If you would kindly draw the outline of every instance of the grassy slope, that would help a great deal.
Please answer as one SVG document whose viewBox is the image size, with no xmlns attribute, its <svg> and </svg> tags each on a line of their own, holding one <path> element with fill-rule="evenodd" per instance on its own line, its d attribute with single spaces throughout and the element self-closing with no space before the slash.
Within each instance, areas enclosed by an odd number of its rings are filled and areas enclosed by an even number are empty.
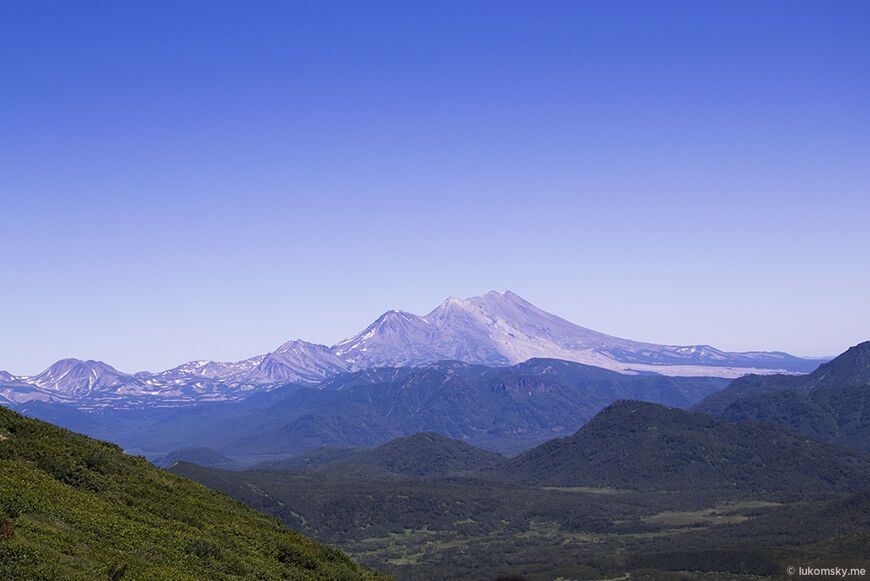
<svg viewBox="0 0 870 581">
<path fill-rule="evenodd" d="M 384 579 L 379 573 L 359 567 L 340 551 L 317 543 L 226 496 L 152 466 L 142 458 L 126 456 L 117 446 L 88 438 L 39 421 L 28 419 L 0 406 L 0 579 L 117 579 L 121 570 L 125 579 L 257 579 L 342 580 Z"/>
</svg>

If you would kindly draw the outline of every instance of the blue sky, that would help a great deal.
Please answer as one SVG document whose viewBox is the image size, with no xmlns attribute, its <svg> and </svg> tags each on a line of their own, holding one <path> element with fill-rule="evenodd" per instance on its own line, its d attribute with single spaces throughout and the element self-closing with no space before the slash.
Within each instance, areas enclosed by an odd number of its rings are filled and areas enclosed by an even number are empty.
<svg viewBox="0 0 870 581">
<path fill-rule="evenodd" d="M 619 336 L 669 344 L 709 343 L 728 350 L 777 349 L 800 355 L 835 354 L 870 336 L 870 35 L 870 4 L 862 2 L 8 2 L 0 8 L 0 259 L 0 369 L 31 374 L 66 356 L 104 360 L 125 371 L 166 369 L 188 359 L 234 360 L 268 351 L 292 337 L 330 344 L 357 332 L 388 308 L 426 313 L 449 295 L 465 297 L 505 288 L 578 324 Z"/>
</svg>

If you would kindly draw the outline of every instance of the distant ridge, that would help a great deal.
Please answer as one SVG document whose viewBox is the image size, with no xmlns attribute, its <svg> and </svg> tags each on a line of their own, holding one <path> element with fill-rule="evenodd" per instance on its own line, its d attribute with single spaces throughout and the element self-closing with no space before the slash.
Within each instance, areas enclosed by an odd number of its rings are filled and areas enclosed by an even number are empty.
<svg viewBox="0 0 870 581">
<path fill-rule="evenodd" d="M 511 367 L 489 367 L 454 361 L 437 362 L 421 368 L 375 368 L 337 375 L 317 385 L 305 387 L 292 384 L 253 393 L 240 401 L 219 401 L 186 407 L 154 406 L 132 409 L 81 409 L 77 406 L 35 401 L 7 404 L 19 411 L 103 439 L 111 439 L 129 450 L 153 459 L 183 448 L 208 447 L 239 462 L 250 464 L 293 455 L 324 446 L 341 447 L 378 446 L 394 438 L 422 432 L 436 432 L 487 449 L 509 454 L 525 450 L 557 435 L 572 433 L 601 409 L 617 399 L 640 399 L 686 408 L 727 384 L 727 379 L 712 377 L 690 378 L 655 375 L 627 375 L 577 363 L 551 359 L 533 359 Z"/>
<path fill-rule="evenodd" d="M 805 434 L 813 438 L 859 450 L 870 452 L 870 340 L 854 346 L 808 375 L 798 376 L 748 376 L 734 380 L 726 388 L 707 397 L 692 409 L 731 421 L 755 420 L 772 422 Z"/>
<path fill-rule="evenodd" d="M 285 468 L 296 465 L 298 469 L 307 468 L 315 472 L 337 476 L 356 477 L 362 474 L 368 477 L 383 475 L 394 475 L 419 477 L 444 476 L 476 472 L 499 465 L 506 459 L 499 454 L 474 447 L 465 442 L 431 432 L 421 432 L 407 437 L 396 438 L 374 449 L 321 449 L 320 455 L 331 454 L 336 457 L 325 462 L 304 466 L 304 461 L 294 458 L 270 464 L 271 468 Z M 302 455 L 311 459 L 312 454 Z"/>
<path fill-rule="evenodd" d="M 813 369 L 818 363 L 778 352 L 727 353 L 706 345 L 682 346 L 658 345 L 619 338 L 585 328 L 541 310 L 510 291 L 502 293 L 492 291 L 483 295 L 466 299 L 451 297 L 424 317 L 396 310 L 387 312 L 359 334 L 338 343 L 330 350 L 360 367 L 422 365 L 437 360 L 450 359 L 487 365 L 511 365 L 536 357 L 568 360 L 626 373 L 651 372 L 675 376 L 708 376 L 735 377 L 755 371 L 776 370 L 788 372 L 804 372 Z"/>
<path fill-rule="evenodd" d="M 228 469 L 232 469 L 237 467 L 235 462 L 229 458 L 208 447 L 199 447 L 179 449 L 154 459 L 151 463 L 161 468 L 167 468 L 180 461 L 191 462 L 206 467 Z"/>
<path fill-rule="evenodd" d="M 588 329 L 537 308 L 512 292 L 492 292 L 466 299 L 450 297 L 424 317 L 391 309 L 361 332 L 330 347 L 299 340 L 288 341 L 270 353 L 235 362 L 192 361 L 158 373 L 140 372 L 128 375 L 101 361 L 70 359 L 60 360 L 38 375 L 27 377 L 0 374 L 0 400 L 22 402 L 37 400 L 64 403 L 87 409 L 162 406 L 174 407 L 203 402 L 236 400 L 287 384 L 314 385 L 340 374 L 379 367 L 422 367 L 445 359 L 486 366 L 511 366 L 534 358 L 561 359 L 628 374 L 656 374 L 668 376 L 736 377 L 752 373 L 762 374 L 807 372 L 815 368 L 819 361 L 803 359 L 779 352 L 728 353 L 707 345 L 678 346 L 654 344 L 623 339 Z"/>
<path fill-rule="evenodd" d="M 323 446 L 376 446 L 394 438 L 422 432 L 435 432 L 482 447 L 508 453 L 537 444 L 560 433 L 571 433 L 605 406 L 620 398 L 646 399 L 685 408 L 726 384 L 719 378 L 690 378 L 653 375 L 628 375 L 567 361 L 548 359 L 533 359 L 512 367 L 489 367 L 454 361 L 441 361 L 419 368 L 382 368 L 341 375 L 324 382 L 318 389 L 300 389 L 273 403 L 262 421 L 242 422 L 246 435 L 217 448 L 231 456 L 246 456 L 254 454 L 288 455 Z"/>
<path fill-rule="evenodd" d="M 95 391 L 103 391 L 111 389 L 122 389 L 126 386 L 139 386 L 142 382 L 131 376 L 120 372 L 113 367 L 103 362 L 90 360 L 86 361 L 70 358 L 58 361 L 38 375 L 28 378 L 28 382 L 47 391 L 79 396 L 87 395 Z"/>
</svg>

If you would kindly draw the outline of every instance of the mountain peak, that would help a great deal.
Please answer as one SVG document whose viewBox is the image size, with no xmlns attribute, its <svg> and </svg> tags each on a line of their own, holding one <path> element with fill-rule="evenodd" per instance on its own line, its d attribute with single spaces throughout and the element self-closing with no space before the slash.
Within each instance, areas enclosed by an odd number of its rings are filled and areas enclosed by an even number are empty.
<svg viewBox="0 0 870 581">
<path fill-rule="evenodd" d="M 525 303 L 529 303 L 524 298 L 510 290 L 506 290 L 500 293 L 493 291 L 493 293 L 500 294 L 503 299 L 513 301 L 517 301 Z"/>
<path fill-rule="evenodd" d="M 516 364 L 532 358 L 562 359 L 625 373 L 656 373 L 673 376 L 709 376 L 736 377 L 749 373 L 810 371 L 817 363 L 782 354 L 759 353 L 725 353 L 709 346 L 676 346 L 651 344 L 619 338 L 585 328 L 540 309 L 510 290 L 492 291 L 466 299 L 450 296 L 424 317 L 397 310 L 387 311 L 358 335 L 341 341 L 331 348 L 331 352 L 360 367 L 382 366 L 425 365 L 434 361 L 453 359 L 475 364 L 494 365 Z"/>
<path fill-rule="evenodd" d="M 467 301 L 455 296 L 450 296 L 443 302 L 441 306 L 443 307 L 460 306 L 465 305 Z"/>
<path fill-rule="evenodd" d="M 252 389 L 268 389 L 289 382 L 315 383 L 340 373 L 378 367 L 424 367 L 434 362 L 452 360 L 474 365 L 505 366 L 536 359 L 543 361 L 563 360 L 627 374 L 650 373 L 671 376 L 702 376 L 737 377 L 750 373 L 810 372 L 819 363 L 779 353 L 726 353 L 705 345 L 685 346 L 659 345 L 623 339 L 588 329 L 538 308 L 510 290 L 490 292 L 466 299 L 450 296 L 424 317 L 401 310 L 387 310 L 358 334 L 329 347 L 294 338 L 272 352 L 236 362 L 195 360 L 156 374 L 141 372 L 131 376 L 99 361 L 70 358 L 60 360 L 35 377 L 18 377 L 0 374 L 0 379 L 10 385 L 13 379 L 35 386 L 43 395 L 75 396 L 83 402 L 96 390 L 99 396 L 126 397 L 219 398 L 240 396 Z M 866 360 L 867 379 L 870 383 L 870 342 L 855 347 L 842 356 Z M 823 370 L 826 380 L 839 381 L 836 361 Z"/>
<path fill-rule="evenodd" d="M 60 372 L 76 372 L 87 371 L 96 373 L 101 372 L 106 372 L 121 373 L 112 366 L 101 361 L 93 360 L 83 360 L 75 358 L 65 358 L 55 362 L 42 373 L 51 372 L 55 373 Z"/>
<path fill-rule="evenodd" d="M 315 351 L 321 352 L 324 351 L 328 351 L 328 347 L 324 345 L 312 343 L 301 339 L 294 339 L 286 342 L 277 348 L 273 353 L 303 353 Z"/>
<path fill-rule="evenodd" d="M 28 378 L 31 383 L 39 387 L 59 392 L 74 394 L 83 394 L 95 389 L 105 389 L 119 386 L 126 383 L 135 383 L 139 381 L 130 376 L 101 361 L 68 358 L 57 361 L 39 375 Z"/>
<path fill-rule="evenodd" d="M 822 365 L 810 375 L 813 387 L 841 385 L 870 385 L 870 341 L 865 341 L 852 347 L 832 360 Z"/>
<path fill-rule="evenodd" d="M 509 290 L 506 290 L 502 292 L 493 290 L 477 297 L 471 297 L 476 299 L 484 298 L 513 303 L 519 303 L 529 305 L 531 304 L 519 295 Z"/>
<path fill-rule="evenodd" d="M 254 368 L 235 377 L 240 381 L 253 384 L 268 384 L 293 382 L 316 383 L 328 377 L 347 371 L 355 370 L 354 366 L 338 356 L 327 346 L 296 339 L 284 343 L 273 352 L 263 357 Z"/>
<path fill-rule="evenodd" d="M 519 304 L 531 306 L 532 305 L 518 295 L 508 290 L 503 292 L 492 290 L 486 293 L 464 299 L 454 296 L 450 296 L 446 299 L 427 316 L 431 316 L 439 312 L 446 311 L 457 308 L 468 310 L 473 308 L 477 305 L 484 304 Z"/>
<path fill-rule="evenodd" d="M 462 299 L 454 296 L 450 296 L 423 318 L 429 320 L 447 317 L 460 311 L 467 311 L 473 307 L 470 303 L 468 299 Z"/>
</svg>

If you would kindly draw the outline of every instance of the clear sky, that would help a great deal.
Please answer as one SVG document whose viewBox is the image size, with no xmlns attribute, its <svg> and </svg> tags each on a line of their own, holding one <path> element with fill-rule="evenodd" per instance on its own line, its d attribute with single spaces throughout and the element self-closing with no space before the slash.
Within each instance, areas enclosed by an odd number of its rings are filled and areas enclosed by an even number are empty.
<svg viewBox="0 0 870 581">
<path fill-rule="evenodd" d="M 582 2 L 322 2 L 111 1 L 51 2 L 6 0 L 0 7 L 0 369 L 32 375 L 63 356 L 103 360 L 125 371 L 166 369 L 189 359 L 235 360 L 271 350 L 292 337 L 333 345 L 392 308 L 424 314 L 447 297 L 510 289 L 538 306 L 587 327 L 624 337 L 668 344 L 708 343 L 727 350 L 784 350 L 797 355 L 833 355 L 870 336 L 870 1 Z"/>
</svg>

